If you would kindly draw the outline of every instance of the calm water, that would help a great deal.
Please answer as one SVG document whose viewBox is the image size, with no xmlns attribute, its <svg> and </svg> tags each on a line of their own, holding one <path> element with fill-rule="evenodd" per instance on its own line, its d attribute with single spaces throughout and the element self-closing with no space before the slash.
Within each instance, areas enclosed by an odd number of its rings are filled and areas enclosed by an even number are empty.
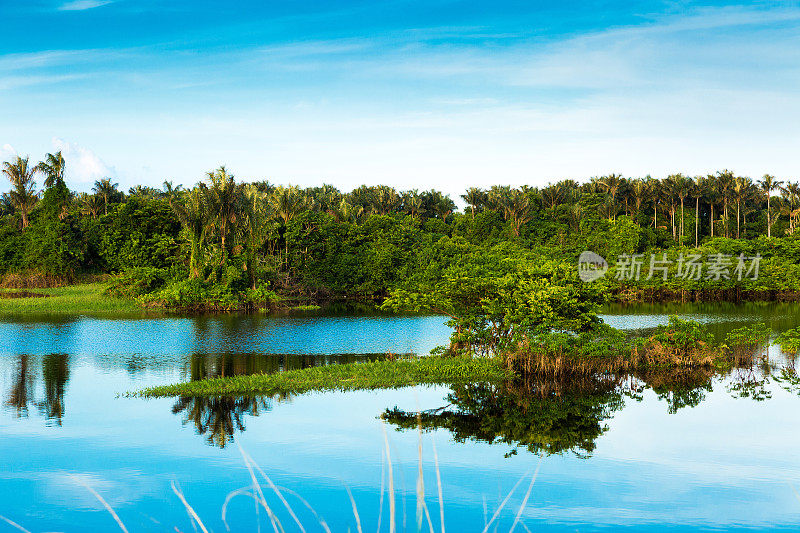
<svg viewBox="0 0 800 533">
<path fill-rule="evenodd" d="M 541 388 L 425 387 L 373 392 L 314 394 L 291 398 L 242 398 L 209 400 L 119 398 L 116 394 L 150 385 L 209 376 L 268 371 L 376 357 L 386 353 L 424 353 L 445 342 L 450 332 L 439 317 L 240 317 L 38 321 L 0 323 L 0 514 L 32 531 L 114 531 L 118 526 L 84 485 L 88 484 L 108 501 L 131 531 L 195 531 L 170 484 L 175 481 L 211 531 L 226 531 L 220 512 L 228 494 L 251 483 L 239 446 L 281 487 L 308 531 L 322 530 L 293 490 L 323 516 L 333 531 L 357 530 L 346 488 L 352 491 L 365 531 L 375 531 L 382 508 L 382 530 L 388 531 L 388 501 L 380 505 L 385 416 L 393 468 L 399 530 L 416 530 L 416 487 L 420 422 L 425 429 L 421 440 L 426 500 L 436 531 L 439 521 L 433 441 L 438 453 L 448 531 L 480 531 L 518 481 L 523 479 L 490 528 L 508 532 L 524 498 L 533 470 L 540 469 L 521 519 L 530 530 L 563 531 L 631 530 L 636 531 L 800 529 L 800 394 L 767 377 L 776 370 L 764 367 L 715 378 L 692 376 L 673 381 L 652 375 L 617 383 L 589 383 L 548 395 Z M 669 313 L 680 312 L 708 323 L 719 333 L 751 321 L 765 321 L 778 330 L 800 325 L 800 306 L 647 306 L 609 308 L 606 320 L 618 327 L 639 331 L 666 322 Z M 227 517 L 231 531 L 273 531 L 263 512 L 257 517 L 252 498 L 237 496 L 230 501 Z M 264 493 L 288 531 L 298 530 L 273 493 Z M 775 347 L 769 351 L 775 365 L 787 362 Z M 16 531 L 0 519 L 0 531 Z"/>
</svg>

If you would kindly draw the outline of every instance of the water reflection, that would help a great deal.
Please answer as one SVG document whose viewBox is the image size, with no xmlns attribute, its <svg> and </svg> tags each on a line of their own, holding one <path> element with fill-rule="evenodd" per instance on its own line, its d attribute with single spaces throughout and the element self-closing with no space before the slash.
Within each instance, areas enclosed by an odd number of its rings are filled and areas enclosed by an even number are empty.
<svg viewBox="0 0 800 533">
<path fill-rule="evenodd" d="M 615 377 L 607 375 L 566 380 L 550 379 L 492 385 L 480 384 L 456 386 L 446 398 L 447 405 L 423 411 L 406 411 L 396 408 L 388 409 L 380 416 L 399 430 L 448 430 L 456 441 L 482 441 L 492 444 L 501 443 L 515 447 L 521 446 L 536 454 L 559 454 L 570 452 L 580 457 L 589 457 L 596 448 L 596 441 L 609 430 L 606 422 L 625 406 L 626 399 L 641 403 L 645 398 L 645 391 L 651 391 L 659 401 L 664 403 L 669 414 L 700 405 L 713 390 L 715 384 L 723 385 L 731 397 L 759 401 L 770 399 L 772 394 L 767 388 L 774 369 L 748 365 L 723 373 L 707 369 L 678 371 L 670 370 L 656 370 Z M 800 390 L 800 380 L 792 380 L 793 373 L 786 373 L 783 367 L 782 376 L 787 388 L 794 386 Z"/>
<path fill-rule="evenodd" d="M 182 415 L 182 425 L 192 424 L 198 435 L 204 436 L 206 441 L 210 445 L 222 448 L 233 442 L 235 431 L 245 431 L 244 415 L 256 416 L 272 408 L 271 399 L 260 397 L 180 397 L 172 408 L 172 413 Z"/>
<path fill-rule="evenodd" d="M 65 354 L 52 354 L 42 357 L 34 357 L 24 354 L 16 357 L 11 371 L 10 386 L 4 404 L 16 418 L 27 418 L 29 414 L 29 408 L 35 408 L 50 424 L 60 426 L 66 410 L 64 400 L 67 383 L 69 379 L 69 356 Z M 43 391 L 42 397 L 37 400 L 37 385 L 40 380 Z M 40 373 L 37 365 L 41 366 Z"/>
<path fill-rule="evenodd" d="M 595 442 L 608 428 L 603 422 L 624 406 L 624 396 L 613 381 L 596 381 L 592 383 L 572 384 L 568 386 L 548 384 L 506 384 L 497 386 L 482 384 L 456 386 L 447 397 L 448 405 L 435 409 L 419 412 L 408 412 L 395 408 L 386 410 L 381 417 L 401 429 L 421 429 L 425 431 L 446 428 L 457 442 L 472 440 L 526 447 L 530 452 L 552 454 L 571 451 L 581 456 L 588 456 L 595 448 Z"/>
<path fill-rule="evenodd" d="M 182 425 L 193 425 L 196 433 L 204 437 L 207 444 L 222 448 L 233 442 L 235 433 L 245 431 L 245 416 L 256 417 L 272 409 L 272 401 L 284 401 L 290 398 L 285 396 L 268 397 L 258 396 L 248 397 L 180 397 L 172 407 L 172 414 L 182 415 Z M 190 355 L 187 378 L 193 381 L 219 377 L 228 377 L 267 373 L 335 364 L 377 360 L 384 356 L 380 354 L 300 355 L 290 354 L 243 354 L 231 353 L 219 355 L 198 354 Z"/>
</svg>

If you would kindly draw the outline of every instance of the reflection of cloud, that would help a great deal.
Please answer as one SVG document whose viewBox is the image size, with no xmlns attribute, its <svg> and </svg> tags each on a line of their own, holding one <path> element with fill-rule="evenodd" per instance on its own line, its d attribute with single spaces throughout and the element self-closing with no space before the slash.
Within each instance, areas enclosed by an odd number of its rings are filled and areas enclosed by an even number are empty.
<svg viewBox="0 0 800 533">
<path fill-rule="evenodd" d="M 115 169 L 107 165 L 92 151 L 75 143 L 68 142 L 58 138 L 54 138 L 52 143 L 55 150 L 60 150 L 66 162 L 66 173 L 69 178 L 78 182 L 87 183 L 106 177 L 111 177 L 116 175 Z"/>
<path fill-rule="evenodd" d="M 110 4 L 113 0 L 75 0 L 63 4 L 57 9 L 60 11 L 81 11 L 95 8 Z"/>
</svg>

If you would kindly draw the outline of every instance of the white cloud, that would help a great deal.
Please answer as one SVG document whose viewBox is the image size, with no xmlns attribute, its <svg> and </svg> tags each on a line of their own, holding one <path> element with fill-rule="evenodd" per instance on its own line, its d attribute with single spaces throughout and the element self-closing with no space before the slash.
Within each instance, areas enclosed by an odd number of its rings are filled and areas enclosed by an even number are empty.
<svg viewBox="0 0 800 533">
<path fill-rule="evenodd" d="M 54 150 L 60 150 L 66 162 L 66 173 L 68 178 L 79 183 L 89 183 L 105 177 L 116 177 L 116 170 L 105 163 L 92 151 L 75 143 L 68 142 L 59 138 L 54 138 L 52 142 Z"/>
<path fill-rule="evenodd" d="M 60 11 L 81 11 L 95 8 L 110 4 L 114 0 L 75 0 L 63 4 L 57 9 Z"/>
<path fill-rule="evenodd" d="M 5 144 L 0 147 L 0 161 L 5 161 L 12 157 L 17 156 L 17 151 L 9 144 Z"/>
</svg>

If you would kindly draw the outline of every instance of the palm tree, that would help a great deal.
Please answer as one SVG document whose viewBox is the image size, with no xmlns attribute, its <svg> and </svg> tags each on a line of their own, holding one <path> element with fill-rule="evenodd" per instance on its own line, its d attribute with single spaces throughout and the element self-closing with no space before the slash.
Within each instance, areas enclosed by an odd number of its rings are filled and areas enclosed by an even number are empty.
<svg viewBox="0 0 800 533">
<path fill-rule="evenodd" d="M 788 183 L 781 189 L 785 202 L 784 214 L 787 214 L 789 221 L 789 228 L 788 233 L 793 234 L 796 228 L 796 223 L 799 216 L 800 218 L 800 208 L 797 207 L 800 203 L 800 186 L 796 183 Z"/>
<path fill-rule="evenodd" d="M 415 219 L 425 212 L 424 203 L 423 199 L 417 189 L 403 192 L 402 201 L 404 209 L 411 217 Z"/>
<path fill-rule="evenodd" d="M 174 185 L 172 180 L 165 180 L 162 186 L 164 193 L 168 201 L 171 205 L 183 190 L 182 184 Z"/>
<path fill-rule="evenodd" d="M 44 184 L 47 189 L 54 187 L 55 185 L 64 181 L 64 173 L 66 164 L 61 152 L 60 150 L 54 154 L 50 153 L 46 154 L 45 159 L 36 166 L 36 170 L 37 170 L 45 175 L 45 179 Z"/>
<path fill-rule="evenodd" d="M 633 196 L 635 209 L 634 220 L 637 225 L 639 225 L 639 214 L 643 204 L 649 196 L 649 187 L 647 186 L 647 182 L 641 179 L 636 179 L 631 182 L 631 192 Z"/>
<path fill-rule="evenodd" d="M 476 211 L 479 211 L 480 209 L 485 203 L 487 199 L 487 195 L 484 190 L 476 187 L 467 188 L 466 194 L 460 196 L 470 206 L 472 218 L 474 220 Z"/>
<path fill-rule="evenodd" d="M 112 183 L 109 178 L 103 178 L 102 180 L 96 181 L 92 190 L 99 196 L 103 198 L 104 206 L 104 214 L 108 215 L 108 207 L 110 199 L 119 191 L 117 191 L 118 183 Z"/>
<path fill-rule="evenodd" d="M 566 191 L 560 184 L 551 184 L 540 191 L 541 198 L 545 207 L 552 210 L 565 201 Z"/>
<path fill-rule="evenodd" d="M 676 175 L 670 177 L 672 178 L 673 193 L 680 203 L 681 212 L 678 236 L 678 241 L 682 244 L 684 235 L 684 202 L 686 197 L 690 194 L 692 185 L 692 180 L 680 174 L 676 174 Z"/>
<path fill-rule="evenodd" d="M 364 208 L 361 206 L 354 206 L 345 199 L 343 198 L 340 202 L 338 207 L 333 210 L 333 215 L 339 222 L 344 221 L 355 222 L 364 212 Z"/>
<path fill-rule="evenodd" d="M 717 177 L 716 181 L 718 190 L 723 203 L 723 218 L 725 230 L 725 237 L 729 237 L 729 222 L 728 205 L 731 194 L 731 190 L 733 186 L 735 177 L 732 171 L 726 169 L 722 171 L 717 172 Z"/>
<path fill-rule="evenodd" d="M 81 207 L 81 211 L 83 214 L 90 215 L 94 220 L 98 217 L 102 209 L 102 201 L 98 196 L 85 193 L 81 193 L 78 198 L 79 203 Z"/>
<path fill-rule="evenodd" d="M 395 210 L 398 204 L 400 199 L 395 189 L 389 186 L 377 186 L 373 199 L 373 208 L 378 214 L 385 215 Z"/>
<path fill-rule="evenodd" d="M 714 234 L 715 219 L 714 210 L 715 206 L 718 205 L 721 199 L 717 182 L 717 176 L 713 175 L 707 175 L 702 182 L 702 189 L 703 197 L 710 207 L 710 237 L 713 238 Z"/>
<path fill-rule="evenodd" d="M 35 182 L 34 178 L 38 168 L 29 166 L 29 157 L 22 158 L 18 155 L 13 162 L 4 162 L 2 173 L 11 181 L 12 189 L 3 195 L 14 208 L 20 212 L 21 216 L 22 229 L 25 230 L 29 225 L 29 214 L 35 205 L 39 196 L 35 192 Z"/>
<path fill-rule="evenodd" d="M 704 178 L 700 176 L 688 180 L 690 185 L 689 195 L 695 199 L 695 247 L 697 247 L 699 243 L 699 230 L 700 214 L 699 207 L 700 201 L 703 197 L 704 193 Z"/>
<path fill-rule="evenodd" d="M 221 265 L 226 265 L 229 249 L 232 243 L 230 238 L 233 230 L 241 217 L 242 207 L 241 201 L 242 197 L 241 188 L 236 183 L 233 175 L 228 173 L 224 166 L 220 166 L 217 170 L 208 172 L 207 177 L 210 181 L 210 186 L 207 190 L 208 202 L 210 213 L 210 227 L 215 230 L 220 239 L 221 251 Z"/>
<path fill-rule="evenodd" d="M 455 204 L 449 196 L 443 194 L 439 191 L 433 189 L 422 194 L 424 208 L 427 212 L 431 212 L 446 222 L 448 216 L 455 210 L 456 206 Z"/>
<path fill-rule="evenodd" d="M 569 206 L 568 209 L 568 217 L 570 226 L 574 233 L 578 233 L 582 231 L 580 225 L 583 214 L 583 209 L 580 204 L 576 203 Z"/>
<path fill-rule="evenodd" d="M 245 188 L 244 217 L 244 224 L 240 224 L 240 230 L 243 234 L 246 258 L 245 268 L 248 272 L 251 288 L 256 289 L 256 273 L 255 262 L 257 252 L 267 241 L 272 229 L 270 222 L 274 218 L 272 210 L 273 204 L 269 202 L 267 193 L 260 192 L 256 186 L 251 185 Z"/>
<path fill-rule="evenodd" d="M 751 184 L 749 178 L 737 177 L 734 180 L 731 190 L 734 200 L 735 198 L 737 209 L 737 239 L 740 239 L 740 216 L 742 203 L 746 201 L 749 188 Z"/>
<path fill-rule="evenodd" d="M 605 189 L 607 193 L 611 196 L 612 203 L 616 205 L 616 197 L 623 184 L 623 179 L 621 175 L 617 174 L 609 174 L 611 175 L 604 176 L 597 180 L 598 184 Z M 615 212 L 611 219 L 615 221 Z"/>
<path fill-rule="evenodd" d="M 673 239 L 678 240 L 678 226 L 676 223 L 676 216 L 677 206 L 676 199 L 678 195 L 679 183 L 682 177 L 680 174 L 674 174 L 669 176 L 661 182 L 660 195 L 669 202 L 672 233 L 673 235 Z"/>
<path fill-rule="evenodd" d="M 767 228 L 768 238 L 771 238 L 771 228 L 773 224 L 771 209 L 771 197 L 773 191 L 780 189 L 784 182 L 776 179 L 773 175 L 765 174 L 761 180 L 759 180 L 758 184 L 765 195 L 767 200 Z"/>
<path fill-rule="evenodd" d="M 207 239 L 207 233 L 209 228 L 210 212 L 207 196 L 207 189 L 203 183 L 184 193 L 174 201 L 171 205 L 182 226 L 190 245 L 190 259 L 189 263 L 190 277 L 195 278 L 199 277 L 201 272 L 201 259 Z"/>
<path fill-rule="evenodd" d="M 272 193 L 269 200 L 272 206 L 272 211 L 275 217 L 282 221 L 284 227 L 287 227 L 289 222 L 297 217 L 304 207 L 305 200 L 297 187 L 288 187 L 278 186 Z M 285 247 L 285 260 L 288 264 L 288 248 L 289 250 L 288 236 L 284 233 Z"/>
<path fill-rule="evenodd" d="M 512 235 L 519 236 L 521 226 L 532 219 L 530 196 L 524 191 L 520 189 L 511 189 L 507 195 L 500 200 L 503 208 L 505 219 L 511 222 Z"/>
</svg>

